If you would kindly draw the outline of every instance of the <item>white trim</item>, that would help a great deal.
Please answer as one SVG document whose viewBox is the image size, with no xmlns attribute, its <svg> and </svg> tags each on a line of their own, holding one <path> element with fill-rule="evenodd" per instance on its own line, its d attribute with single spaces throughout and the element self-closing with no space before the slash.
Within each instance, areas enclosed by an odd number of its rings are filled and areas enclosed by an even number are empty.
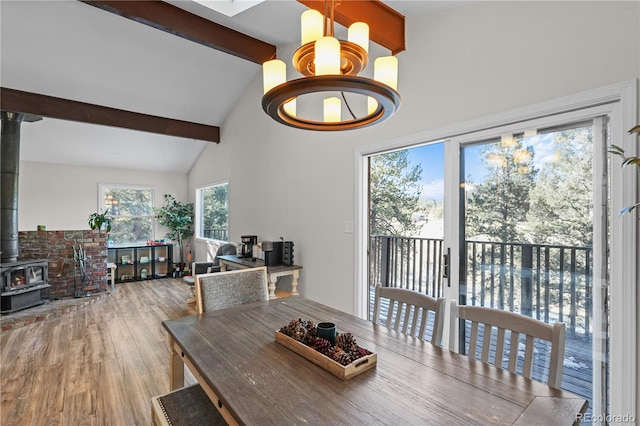
<svg viewBox="0 0 640 426">
<path fill-rule="evenodd" d="M 617 213 L 624 207 L 632 204 L 637 196 L 636 172 L 633 167 L 619 168 L 619 160 L 611 160 L 610 186 L 611 208 L 610 217 L 611 221 L 610 284 L 610 364 L 611 380 L 610 411 L 612 415 L 637 415 L 636 397 L 638 372 L 637 335 L 637 318 L 636 296 L 638 281 L 637 224 L 638 212 L 621 216 Z M 610 126 L 612 143 L 623 147 L 628 155 L 637 155 L 636 135 L 629 135 L 627 131 L 637 124 L 637 81 L 623 89 L 620 95 L 620 114 L 613 114 Z"/>
<path fill-rule="evenodd" d="M 608 221 L 608 203 L 607 196 L 609 192 L 608 185 L 608 156 L 606 152 L 606 133 L 604 116 L 594 118 L 593 159 L 593 235 L 592 308 L 593 316 L 592 355 L 593 381 L 592 386 L 594 390 L 600 389 L 600 399 L 592 398 L 592 414 L 597 418 L 606 414 L 606 379 L 604 365 L 608 361 L 605 356 L 608 322 L 607 318 L 606 297 L 608 290 Z"/>
<path fill-rule="evenodd" d="M 199 191 L 213 187 L 220 186 L 226 184 L 228 193 L 227 204 L 227 221 L 229 224 L 229 200 L 230 188 L 228 179 L 224 179 L 213 183 L 200 185 L 195 188 L 194 195 L 194 233 L 193 237 L 194 241 L 199 241 L 205 243 L 211 243 L 215 244 L 222 243 L 228 243 L 229 241 L 200 237 L 201 219 L 201 205 Z M 227 229 L 228 237 L 229 235 L 229 230 Z"/>
<path fill-rule="evenodd" d="M 460 237 L 459 214 L 444 214 L 444 235 L 443 250 L 445 251 L 450 248 L 449 271 L 449 277 L 443 290 L 443 295 L 449 301 L 454 300 L 459 305 L 460 261 L 459 239 Z M 444 162 L 450 167 L 445 167 L 444 186 L 445 195 L 443 208 L 445 212 L 460 212 L 459 184 L 460 170 L 460 163 L 459 159 L 460 151 L 460 143 L 454 138 L 444 142 Z M 447 348 L 451 347 L 449 341 L 452 336 L 455 340 L 454 345 L 456 351 L 458 351 L 458 332 L 457 328 L 451 333 L 450 327 L 451 321 L 444 321 L 443 339 L 443 347 Z M 450 302 L 444 305 L 450 306 Z"/>
<path fill-rule="evenodd" d="M 354 227 L 355 264 L 354 273 L 354 315 L 368 320 L 368 301 L 369 297 L 368 288 L 368 236 L 369 232 L 368 221 L 368 158 L 362 155 L 356 150 L 354 158 L 354 167 L 356 175 L 354 200 L 356 201 Z"/>
<path fill-rule="evenodd" d="M 427 130 L 387 141 L 356 148 L 356 221 L 367 216 L 367 188 L 363 173 L 368 155 L 460 136 L 475 132 L 502 127 L 564 113 L 602 106 L 604 110 L 613 110 L 612 104 L 618 103 L 620 113 L 612 114 L 611 137 L 614 141 L 620 140 L 628 154 L 636 154 L 635 137 L 625 133 L 637 123 L 637 80 L 625 82 L 568 96 L 518 109 L 440 128 Z M 611 373 L 610 398 L 610 412 L 616 415 L 636 415 L 637 365 L 637 328 L 636 287 L 638 283 L 637 221 L 638 213 L 621 216 L 611 215 L 611 281 L 610 300 L 611 323 L 610 338 L 610 369 Z M 630 168 L 621 172 L 611 168 L 611 205 L 615 213 L 624 206 L 632 204 L 637 196 L 637 185 L 635 171 Z M 356 261 L 356 296 L 367 290 L 366 270 L 366 228 L 360 225 L 356 229 L 355 249 Z M 362 305 L 356 301 L 356 307 Z"/>
<path fill-rule="evenodd" d="M 635 107 L 637 82 L 634 80 L 621 83 L 540 103 L 506 112 L 483 117 L 435 129 L 431 129 L 383 142 L 367 145 L 355 149 L 362 155 L 368 155 L 389 150 L 395 150 L 432 141 L 437 141 L 497 127 L 507 126 L 511 124 L 540 118 L 619 101 L 623 100 L 623 107 L 627 115 L 636 117 Z M 634 109 L 633 114 L 626 110 L 625 103 Z M 633 98 L 625 102 L 629 95 Z"/>
</svg>

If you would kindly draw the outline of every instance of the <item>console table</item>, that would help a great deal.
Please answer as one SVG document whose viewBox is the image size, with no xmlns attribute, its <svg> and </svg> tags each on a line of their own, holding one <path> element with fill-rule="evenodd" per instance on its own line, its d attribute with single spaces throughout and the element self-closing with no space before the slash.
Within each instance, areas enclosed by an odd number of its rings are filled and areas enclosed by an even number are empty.
<svg viewBox="0 0 640 426">
<path fill-rule="evenodd" d="M 297 288 L 299 275 L 299 271 L 303 267 L 298 265 L 276 265 L 272 266 L 267 266 L 269 297 L 271 299 L 276 299 L 276 283 L 279 277 L 286 276 L 291 276 L 291 289 L 290 296 L 295 296 L 299 295 Z M 217 257 L 220 263 L 221 271 L 226 271 L 227 268 L 232 269 L 252 268 L 265 266 L 264 261 L 260 260 L 252 261 L 252 258 L 241 258 L 235 255 L 222 255 Z"/>
</svg>

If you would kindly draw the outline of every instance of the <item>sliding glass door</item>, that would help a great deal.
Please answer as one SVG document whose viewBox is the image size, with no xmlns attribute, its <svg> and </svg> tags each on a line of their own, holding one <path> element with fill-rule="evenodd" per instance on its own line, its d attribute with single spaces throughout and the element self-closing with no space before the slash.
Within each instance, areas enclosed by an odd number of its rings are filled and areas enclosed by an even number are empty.
<svg viewBox="0 0 640 426">
<path fill-rule="evenodd" d="M 477 305 L 512 311 L 549 323 L 566 323 L 567 335 L 562 388 L 588 398 L 592 413 L 607 413 L 609 364 L 608 257 L 609 233 L 607 151 L 608 115 L 589 110 L 560 115 L 477 132 L 400 150 L 368 156 L 368 300 L 372 301 L 372 287 L 377 285 L 408 288 L 434 296 L 457 300 L 461 304 Z M 467 330 L 453 330 L 458 347 L 463 353 Z M 544 381 L 547 367 L 544 362 L 534 366 L 534 378 Z M 452 333 L 445 329 L 445 346 Z"/>
<path fill-rule="evenodd" d="M 607 362 L 606 336 L 608 314 L 606 300 L 594 285 L 594 271 L 606 266 L 606 246 L 594 245 L 594 232 L 603 232 L 607 229 L 606 216 L 595 214 L 595 187 L 606 188 L 606 181 L 596 174 L 595 158 L 602 158 L 604 147 L 603 139 L 605 119 L 597 119 L 564 123 L 547 128 L 513 130 L 487 139 L 465 142 L 459 146 L 459 243 L 457 248 L 460 259 L 458 297 L 459 304 L 485 306 L 515 312 L 549 323 L 562 322 L 566 325 L 567 334 L 562 388 L 588 398 L 592 407 L 601 405 L 600 400 L 606 400 L 606 386 L 596 390 L 594 384 L 607 384 Z M 533 368 L 533 377 L 544 382 L 548 365 L 543 360 Z M 468 330 L 459 329 L 459 348 L 463 353 Z M 597 149 L 602 155 L 593 156 Z"/>
</svg>

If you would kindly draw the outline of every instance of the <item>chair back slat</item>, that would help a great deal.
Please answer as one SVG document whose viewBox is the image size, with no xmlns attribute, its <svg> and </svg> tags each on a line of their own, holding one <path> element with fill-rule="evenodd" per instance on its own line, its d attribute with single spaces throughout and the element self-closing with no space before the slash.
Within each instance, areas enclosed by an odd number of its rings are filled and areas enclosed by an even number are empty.
<svg viewBox="0 0 640 426">
<path fill-rule="evenodd" d="M 516 373 L 517 366 L 518 352 L 519 347 L 520 333 L 513 331 L 511 331 L 510 345 L 508 366 L 508 370 L 513 373 Z"/>
<path fill-rule="evenodd" d="M 374 322 L 384 325 L 384 326 L 411 336 L 423 339 L 425 335 L 429 312 L 434 312 L 433 330 L 430 342 L 439 346 L 441 343 L 444 320 L 445 298 L 436 299 L 430 296 L 407 289 L 383 287 L 378 284 L 375 289 Z M 389 304 L 386 319 L 382 320 L 381 305 L 382 299 L 387 299 Z"/>
<path fill-rule="evenodd" d="M 489 357 L 491 345 L 491 338 L 493 326 L 486 324 L 484 325 L 483 336 L 482 351 L 481 360 L 486 363 L 490 362 L 489 361 Z"/>
<path fill-rule="evenodd" d="M 560 389 L 562 376 L 565 346 L 566 332 L 564 323 L 548 324 L 520 314 L 502 310 L 478 306 L 458 306 L 455 300 L 451 302 L 450 329 L 450 350 L 454 350 L 456 343 L 456 335 L 459 319 L 471 322 L 468 353 L 475 360 L 479 339 L 478 334 L 479 324 L 483 324 L 482 353 L 481 358 L 482 362 L 489 362 L 488 353 L 492 338 L 492 327 L 497 327 L 496 348 L 494 364 L 502 369 L 505 346 L 506 330 L 510 330 L 508 365 L 508 371 L 517 373 L 518 356 L 520 347 L 520 334 L 524 335 L 524 355 L 523 366 L 521 374 L 525 377 L 531 378 L 533 362 L 535 355 L 535 340 L 544 340 L 551 343 L 547 384 Z"/>
<path fill-rule="evenodd" d="M 502 354 L 504 353 L 504 347 L 506 331 L 504 328 L 499 328 L 498 330 L 496 346 L 495 357 L 494 363 L 502 368 L 503 362 L 503 358 Z"/>
<path fill-rule="evenodd" d="M 399 310 L 401 306 L 397 306 L 397 305 L 396 301 L 391 301 L 389 309 L 389 315 L 387 316 L 386 323 L 385 325 L 389 328 L 390 328 L 394 325 L 392 321 L 394 317 L 394 313 L 396 309 L 396 306 Z M 397 331 L 398 324 L 397 320 L 393 329 Z"/>
<path fill-rule="evenodd" d="M 471 351 L 470 355 L 474 358 L 475 358 L 476 350 L 478 346 L 477 347 L 478 332 L 479 326 L 478 322 L 472 322 L 469 349 Z"/>
<path fill-rule="evenodd" d="M 534 347 L 534 338 L 528 334 L 526 337 L 525 349 L 525 353 L 523 365 L 523 376 L 527 378 L 531 378 L 531 373 L 533 361 Z"/>
</svg>

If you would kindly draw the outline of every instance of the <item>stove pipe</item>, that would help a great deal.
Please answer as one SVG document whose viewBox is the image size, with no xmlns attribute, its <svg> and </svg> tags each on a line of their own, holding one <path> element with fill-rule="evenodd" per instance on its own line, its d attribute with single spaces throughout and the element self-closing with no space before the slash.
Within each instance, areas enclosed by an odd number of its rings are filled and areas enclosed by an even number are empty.
<svg viewBox="0 0 640 426">
<path fill-rule="evenodd" d="M 18 233 L 18 189 L 19 167 L 20 139 L 21 123 L 26 114 L 5 111 L 1 111 L 0 166 L 0 240 L 1 263 L 17 262 L 19 256 Z"/>
</svg>

